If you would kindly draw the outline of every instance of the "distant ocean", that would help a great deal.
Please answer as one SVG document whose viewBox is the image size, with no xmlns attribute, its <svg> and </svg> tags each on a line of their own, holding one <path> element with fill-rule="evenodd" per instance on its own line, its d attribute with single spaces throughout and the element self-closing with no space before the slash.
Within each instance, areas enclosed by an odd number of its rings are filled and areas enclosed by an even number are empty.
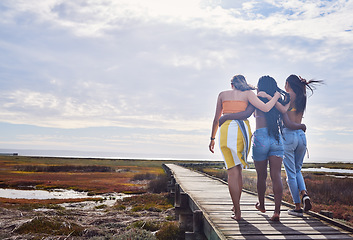
<svg viewBox="0 0 353 240">
<path fill-rule="evenodd" d="M 107 152 L 82 151 L 62 150 L 49 150 L 27 149 L 0 149 L 0 155 L 8 155 L 17 154 L 20 156 L 28 156 L 51 157 L 61 157 L 84 158 L 93 158 L 116 159 L 132 159 L 141 160 L 139 159 L 148 160 L 174 160 L 197 161 L 223 161 L 223 158 L 217 158 L 213 155 L 207 152 L 203 156 L 199 155 L 194 155 L 172 154 L 174 153 L 166 154 L 151 154 L 129 153 Z M 353 164 L 353 159 L 348 159 L 317 157 L 304 158 L 304 163 L 326 163 L 330 162 L 351 163 Z M 252 162 L 250 155 L 248 161 Z"/>
<path fill-rule="evenodd" d="M 212 158 L 205 156 L 194 156 L 178 154 L 149 154 L 129 153 L 107 152 L 82 151 L 62 150 L 45 150 L 23 149 L 0 149 L 0 155 L 11 155 L 15 154 L 21 156 L 27 156 L 50 157 L 57 157 L 80 158 L 92 158 L 115 159 L 152 160 L 174 160 L 197 161 L 223 161 L 222 159 L 218 159 Z"/>
</svg>

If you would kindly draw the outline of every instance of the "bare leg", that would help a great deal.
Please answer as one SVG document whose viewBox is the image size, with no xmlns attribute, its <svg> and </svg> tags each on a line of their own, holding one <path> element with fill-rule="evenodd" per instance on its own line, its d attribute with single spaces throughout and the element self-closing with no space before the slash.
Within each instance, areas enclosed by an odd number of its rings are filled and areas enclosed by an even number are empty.
<svg viewBox="0 0 353 240">
<path fill-rule="evenodd" d="M 228 186 L 231 197 L 233 204 L 234 208 L 233 206 L 235 216 L 235 220 L 239 220 L 241 219 L 240 200 L 243 184 L 242 179 L 242 170 L 241 165 L 238 165 L 234 167 L 229 169 L 228 170 Z"/>
<path fill-rule="evenodd" d="M 274 214 L 271 220 L 275 221 L 279 221 L 280 210 L 283 192 L 283 188 L 281 176 L 281 172 L 282 158 L 280 157 L 275 156 L 271 156 L 269 157 L 270 169 L 270 174 L 272 182 L 275 202 L 275 209 Z"/>
<path fill-rule="evenodd" d="M 258 198 L 259 202 L 254 206 L 260 211 L 263 212 L 267 211 L 265 209 L 265 205 L 264 201 L 266 189 L 267 169 L 268 160 L 265 160 L 261 161 L 254 161 L 257 174 L 257 186 Z"/>
</svg>

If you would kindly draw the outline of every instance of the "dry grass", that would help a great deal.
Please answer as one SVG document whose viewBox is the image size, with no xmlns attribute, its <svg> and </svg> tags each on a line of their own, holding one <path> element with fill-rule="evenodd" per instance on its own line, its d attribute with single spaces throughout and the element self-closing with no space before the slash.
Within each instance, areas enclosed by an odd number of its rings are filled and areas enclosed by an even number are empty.
<svg viewBox="0 0 353 240">
<path fill-rule="evenodd" d="M 13 157 L 0 156 L 0 172 L 1 178 L 0 183 L 0 187 L 4 188 L 27 189 L 52 189 L 56 188 L 71 189 L 79 191 L 87 191 L 96 194 L 112 192 L 133 193 L 143 193 L 147 191 L 147 181 L 134 181 L 134 176 L 156 176 L 164 173 L 161 161 L 139 161 L 96 159 L 81 159 L 59 158 L 48 158 L 26 157 L 17 156 Z"/>
<path fill-rule="evenodd" d="M 12 209 L 31 210 L 41 208 L 54 209 L 58 209 L 60 208 L 58 204 L 67 203 L 72 203 L 86 201 L 101 201 L 101 198 L 91 198 L 69 199 L 47 199 L 43 200 L 37 199 L 18 199 L 0 198 L 0 207 L 7 208 L 7 209 L 14 208 Z"/>
<path fill-rule="evenodd" d="M 125 198 L 122 200 L 117 200 L 115 207 L 117 209 L 125 209 L 127 205 L 128 206 L 133 210 L 131 211 L 141 211 L 145 210 L 152 211 L 160 211 L 165 210 L 171 208 L 173 208 L 173 203 L 171 197 L 169 193 L 163 193 L 157 194 L 147 193 L 142 195 Z"/>
<path fill-rule="evenodd" d="M 97 193 L 119 192 L 132 193 L 142 193 L 139 195 L 118 200 L 114 207 L 103 205 L 98 206 L 102 220 L 96 220 L 97 216 L 95 211 L 68 210 L 58 204 L 70 202 L 101 201 L 101 198 L 37 200 L 33 199 L 12 199 L 0 198 L 0 208 L 7 214 L 6 219 L 18 219 L 18 212 L 24 212 L 28 220 L 17 225 L 16 229 L 7 231 L 3 229 L 0 233 L 0 238 L 16 234 L 24 239 L 45 239 L 49 237 L 53 239 L 92 239 L 141 239 L 141 235 L 145 239 L 177 239 L 179 235 L 183 233 L 179 228 L 174 216 L 172 199 L 168 193 L 153 194 L 145 192 L 160 192 L 166 189 L 167 179 L 163 169 L 161 161 L 144 161 L 81 159 L 49 158 L 14 157 L 0 157 L 0 187 L 27 189 L 44 189 L 57 188 L 72 189 L 82 191 L 88 191 L 93 195 Z M 148 231 L 136 229 L 141 221 Z M 158 238 L 150 232 L 160 230 L 161 234 Z M 41 208 L 46 211 L 33 211 Z M 140 222 L 131 225 L 135 220 Z M 125 230 L 130 227 L 129 231 Z"/>
<path fill-rule="evenodd" d="M 55 235 L 78 236 L 82 235 L 84 228 L 75 223 L 68 221 L 65 219 L 57 217 L 36 217 L 28 222 L 22 225 L 18 228 L 13 231 L 21 234 L 25 234 L 32 233 L 30 234 L 37 233 L 46 234 L 50 236 Z"/>
</svg>

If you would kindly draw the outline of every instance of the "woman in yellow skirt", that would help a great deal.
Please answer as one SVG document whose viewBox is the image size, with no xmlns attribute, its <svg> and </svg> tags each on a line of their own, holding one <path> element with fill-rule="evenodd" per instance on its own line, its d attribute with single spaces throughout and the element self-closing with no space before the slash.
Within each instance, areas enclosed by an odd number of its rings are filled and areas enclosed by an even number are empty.
<svg viewBox="0 0 353 240">
<path fill-rule="evenodd" d="M 241 220 L 240 199 L 243 185 L 242 180 L 242 168 L 248 167 L 247 160 L 248 154 L 250 147 L 251 131 L 249 122 L 246 118 L 245 120 L 228 120 L 221 125 L 219 132 L 219 144 L 227 170 L 228 178 L 228 186 L 233 204 L 233 213 L 232 218 L 236 220 Z M 254 107 L 264 112 L 267 112 L 271 110 L 281 95 L 277 92 L 271 100 L 265 104 L 265 103 L 261 101 L 253 91 L 255 89 L 248 85 L 243 75 L 235 75 L 231 81 L 231 90 L 222 91 L 218 97 L 215 114 L 212 127 L 211 136 L 211 140 L 209 146 L 209 150 L 214 154 L 215 136 L 218 129 L 219 119 L 222 114 L 228 114 L 242 112 L 244 111 L 249 113 L 249 117 L 254 110 Z"/>
</svg>

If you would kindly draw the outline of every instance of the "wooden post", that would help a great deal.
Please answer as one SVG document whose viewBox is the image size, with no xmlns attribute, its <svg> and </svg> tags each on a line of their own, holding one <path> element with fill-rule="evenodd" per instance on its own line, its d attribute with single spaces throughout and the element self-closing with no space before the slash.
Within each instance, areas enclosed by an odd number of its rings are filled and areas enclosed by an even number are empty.
<svg viewBox="0 0 353 240">
<path fill-rule="evenodd" d="M 202 211 L 200 210 L 195 210 L 193 213 L 193 232 L 196 233 L 201 233 L 203 229 L 202 219 L 203 215 Z"/>
<path fill-rule="evenodd" d="M 176 207 L 180 207 L 181 199 L 180 195 L 181 191 L 180 186 L 177 182 L 175 185 L 175 197 L 174 206 Z"/>
<path fill-rule="evenodd" d="M 202 220 L 203 214 L 201 210 L 195 210 L 193 213 L 193 232 L 185 232 L 185 240 L 193 240 L 204 239 L 204 236 L 202 231 L 203 229 L 203 224 Z"/>
<path fill-rule="evenodd" d="M 171 193 L 174 194 L 175 190 L 175 186 L 176 182 L 174 176 L 171 176 L 170 180 L 169 181 L 167 186 L 167 190 Z"/>
</svg>

